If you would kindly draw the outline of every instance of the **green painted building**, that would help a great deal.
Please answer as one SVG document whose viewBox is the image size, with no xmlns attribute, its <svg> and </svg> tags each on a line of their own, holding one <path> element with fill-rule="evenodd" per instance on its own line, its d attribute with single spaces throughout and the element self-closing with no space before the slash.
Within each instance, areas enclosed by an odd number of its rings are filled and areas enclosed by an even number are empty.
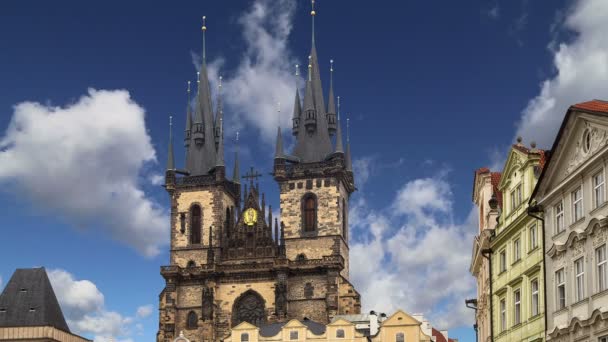
<svg viewBox="0 0 608 342">
<path fill-rule="evenodd" d="M 538 179 L 545 157 L 544 151 L 536 149 L 534 145 L 530 148 L 525 147 L 518 138 L 518 143 L 512 146 L 504 167 L 496 196 L 502 196 L 502 206 L 498 223 L 490 243 L 492 263 L 491 279 L 492 285 L 492 312 L 494 341 L 544 341 L 545 324 L 544 319 L 544 276 L 542 258 L 543 251 L 541 222 L 527 214 L 528 202 Z"/>
</svg>

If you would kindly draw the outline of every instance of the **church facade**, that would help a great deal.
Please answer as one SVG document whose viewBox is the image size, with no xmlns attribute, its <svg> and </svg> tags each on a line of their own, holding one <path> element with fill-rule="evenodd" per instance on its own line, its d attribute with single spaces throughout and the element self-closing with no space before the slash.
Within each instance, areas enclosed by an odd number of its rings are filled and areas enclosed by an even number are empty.
<svg viewBox="0 0 608 342">
<path fill-rule="evenodd" d="M 360 313 L 360 296 L 349 280 L 348 207 L 349 197 L 355 190 L 349 144 L 344 148 L 332 83 L 326 102 L 321 82 L 320 71 L 313 30 L 313 37 L 303 102 L 296 86 L 292 132 L 296 141 L 292 152 L 283 151 L 283 134 L 278 126 L 273 175 L 280 192 L 280 220 L 274 217 L 257 182 L 258 175 L 253 169 L 241 178 L 237 155 L 230 177 L 224 162 L 223 111 L 221 98 L 217 98 L 215 110 L 212 102 L 204 51 L 193 107 L 188 101 L 184 143 L 186 152 L 185 166 L 181 169 L 175 167 L 173 147 L 171 142 L 165 182 L 171 205 L 170 226 L 170 262 L 160 270 L 166 284 L 159 297 L 159 329 L 156 341 L 173 341 L 181 332 L 191 341 L 214 341 L 224 339 L 233 327 L 246 322 L 257 326 L 296 319 L 309 319 L 324 324 L 329 324 L 336 315 Z M 311 13 L 314 27 L 315 9 Z M 206 29 L 203 23 L 203 38 Z"/>
</svg>

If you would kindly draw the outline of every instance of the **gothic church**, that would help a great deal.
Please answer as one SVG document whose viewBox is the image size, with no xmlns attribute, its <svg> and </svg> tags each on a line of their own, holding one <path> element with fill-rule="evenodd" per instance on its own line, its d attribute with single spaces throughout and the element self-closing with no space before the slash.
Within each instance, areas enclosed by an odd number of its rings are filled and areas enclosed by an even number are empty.
<svg viewBox="0 0 608 342">
<path fill-rule="evenodd" d="M 175 167 L 172 142 L 170 146 L 165 185 L 171 201 L 170 237 L 170 265 L 160 267 L 166 285 L 160 295 L 160 306 L 158 341 L 172 341 L 182 331 L 190 341 L 218 341 L 228 335 L 231 328 L 244 321 L 260 326 L 292 319 L 308 319 L 327 324 L 335 315 L 360 313 L 360 296 L 349 281 L 348 206 L 349 198 L 355 187 L 348 141 L 345 150 L 331 80 L 326 106 L 314 38 L 314 4 L 313 0 L 313 36 L 303 103 L 296 86 L 292 133 L 297 141 L 291 153 L 284 151 L 281 131 L 278 127 L 273 173 L 280 191 L 280 221 L 273 217 L 255 178 L 260 175 L 251 170 L 241 179 L 237 154 L 231 177 L 227 175 L 224 159 L 223 108 L 220 97 L 213 108 L 204 50 L 193 109 L 188 100 L 185 135 L 186 162 L 183 170 Z M 203 22 L 203 38 L 206 29 Z"/>
</svg>

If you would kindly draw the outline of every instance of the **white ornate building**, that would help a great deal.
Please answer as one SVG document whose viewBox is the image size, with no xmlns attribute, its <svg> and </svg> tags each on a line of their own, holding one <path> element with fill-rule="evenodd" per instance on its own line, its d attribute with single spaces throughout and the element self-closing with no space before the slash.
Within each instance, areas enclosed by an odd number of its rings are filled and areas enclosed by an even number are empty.
<svg viewBox="0 0 608 342">
<path fill-rule="evenodd" d="M 608 102 L 596 100 L 574 105 L 569 108 L 552 148 L 552 155 L 544 168 L 533 196 L 539 207 L 544 212 L 545 230 L 546 295 L 547 341 L 608 341 L 608 264 L 607 253 L 608 205 L 606 194 L 606 168 L 608 164 Z"/>
</svg>

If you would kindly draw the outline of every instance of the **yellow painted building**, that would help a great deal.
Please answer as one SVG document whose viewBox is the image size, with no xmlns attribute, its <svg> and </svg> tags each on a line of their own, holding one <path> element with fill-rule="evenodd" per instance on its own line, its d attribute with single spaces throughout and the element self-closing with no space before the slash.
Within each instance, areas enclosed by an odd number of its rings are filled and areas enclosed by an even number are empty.
<svg viewBox="0 0 608 342">
<path fill-rule="evenodd" d="M 280 342 L 285 341 L 294 342 L 317 341 L 348 342 L 388 342 L 435 341 L 430 334 L 423 333 L 423 323 L 404 312 L 400 310 L 381 322 L 375 334 L 371 336 L 358 328 L 356 323 L 340 317 L 326 325 L 305 319 L 301 320 L 292 319 L 286 323 L 276 323 L 260 327 L 244 322 L 233 328 L 230 335 L 223 341 L 228 342 Z"/>
</svg>

